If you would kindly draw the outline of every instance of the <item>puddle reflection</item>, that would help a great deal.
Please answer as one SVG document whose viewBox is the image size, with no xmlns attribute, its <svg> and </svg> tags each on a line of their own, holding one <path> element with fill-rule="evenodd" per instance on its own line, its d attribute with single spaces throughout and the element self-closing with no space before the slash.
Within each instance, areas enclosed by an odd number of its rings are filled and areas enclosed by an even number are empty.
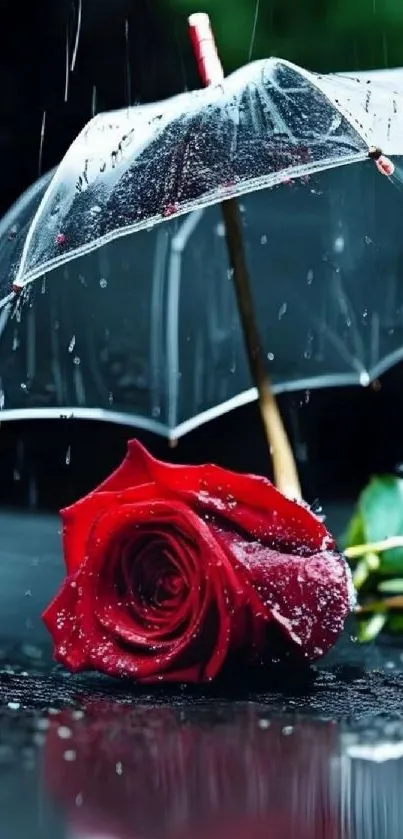
<svg viewBox="0 0 403 839">
<path fill-rule="evenodd" d="M 186 839 L 191 836 L 195 839 L 267 839 L 399 839 L 403 820 L 403 759 L 393 759 L 377 762 L 370 750 L 376 745 L 369 741 L 360 756 L 360 741 L 365 746 L 365 735 L 340 734 L 340 727 L 331 722 L 298 721 L 270 719 L 261 708 L 251 705 L 201 709 L 138 708 L 104 703 L 90 703 L 83 711 L 66 711 L 48 716 L 49 725 L 43 752 L 42 776 L 48 795 L 65 820 L 70 839 Z"/>
</svg>

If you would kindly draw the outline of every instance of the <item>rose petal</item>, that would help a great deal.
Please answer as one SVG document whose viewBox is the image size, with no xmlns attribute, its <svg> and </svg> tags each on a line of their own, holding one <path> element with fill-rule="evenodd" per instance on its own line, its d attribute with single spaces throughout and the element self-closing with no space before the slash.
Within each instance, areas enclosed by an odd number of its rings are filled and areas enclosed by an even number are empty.
<svg viewBox="0 0 403 839">
<path fill-rule="evenodd" d="M 321 520 L 316 517 L 308 507 L 287 498 L 266 479 L 255 475 L 235 473 L 210 464 L 195 466 L 172 465 L 156 460 L 136 439 L 128 443 L 128 452 L 122 468 L 122 475 L 129 476 L 132 467 L 133 477 L 137 474 L 148 475 L 149 480 L 158 484 L 160 490 L 171 491 L 206 512 L 220 516 L 252 536 L 286 552 L 310 553 L 336 547 L 334 541 Z"/>
<path fill-rule="evenodd" d="M 152 483 L 145 486 L 130 488 L 124 492 L 101 491 L 97 490 L 89 494 L 72 505 L 60 511 L 63 526 L 62 535 L 64 559 L 68 573 L 74 573 L 79 567 L 86 555 L 88 539 L 94 524 L 101 514 L 130 501 L 134 503 L 149 500 L 156 500 L 156 489 Z M 161 499 L 163 494 L 160 489 L 157 497 Z"/>
<path fill-rule="evenodd" d="M 90 666 L 113 675 L 133 675 L 142 680 L 158 678 L 169 671 L 169 680 L 186 677 L 190 682 L 213 678 L 221 668 L 233 640 L 244 634 L 241 628 L 244 595 L 234 571 L 225 554 L 219 547 L 208 526 L 183 504 L 151 500 L 143 504 L 144 486 L 141 490 L 142 502 L 131 503 L 138 495 L 138 489 L 131 489 L 120 494 L 119 504 L 105 509 L 105 503 L 110 493 L 97 493 L 101 506 L 97 506 L 91 497 L 92 511 L 98 512 L 87 539 L 74 580 L 77 584 L 77 595 L 74 603 L 69 599 L 68 608 L 73 609 L 72 620 L 64 627 L 65 631 L 55 632 L 55 623 L 66 606 L 66 599 L 72 577 L 67 578 L 60 593 L 45 614 L 46 623 L 55 641 L 57 658 L 74 670 Z M 144 524 L 149 527 L 151 521 L 155 521 L 158 532 L 163 528 L 175 528 L 187 538 L 194 541 L 199 554 L 193 573 L 194 590 L 189 594 L 188 603 L 193 612 L 182 632 L 160 651 L 160 643 L 165 637 L 155 637 L 157 650 L 153 650 L 153 636 L 148 630 L 127 617 L 124 606 L 120 607 L 116 598 L 112 594 L 109 582 L 105 583 L 107 591 L 100 586 L 100 576 L 114 543 L 121 535 L 125 538 L 129 528 Z M 191 665 L 192 653 L 200 638 L 203 638 L 202 648 Z M 84 507 L 83 503 L 73 514 L 81 524 Z M 208 637 L 212 606 L 214 610 L 213 636 Z M 86 524 L 82 529 L 80 540 L 88 529 Z"/>
<path fill-rule="evenodd" d="M 299 646 L 307 658 L 314 659 L 324 654 L 332 647 L 344 628 L 344 623 L 351 609 L 348 569 L 344 558 L 335 552 L 326 552 L 307 557 L 292 556 L 274 551 L 257 542 L 248 542 L 231 533 L 216 532 L 217 540 L 224 546 L 236 563 L 242 566 L 259 599 L 260 609 L 279 624 L 291 640 Z"/>
</svg>

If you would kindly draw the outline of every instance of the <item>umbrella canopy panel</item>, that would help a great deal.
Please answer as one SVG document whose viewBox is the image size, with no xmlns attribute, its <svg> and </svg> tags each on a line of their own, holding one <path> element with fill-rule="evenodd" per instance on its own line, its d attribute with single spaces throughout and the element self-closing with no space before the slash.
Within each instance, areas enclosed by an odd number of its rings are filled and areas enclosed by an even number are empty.
<svg viewBox="0 0 403 839">
<path fill-rule="evenodd" d="M 256 397 L 249 374 L 229 266 L 220 207 L 211 206 L 112 242 L 54 269 L 26 288 L 16 307 L 10 304 L 1 312 L 0 364 L 2 419 L 37 416 L 88 416 L 130 423 L 174 438 L 207 420 Z M 403 248 L 401 237 L 402 192 L 380 176 L 369 160 L 357 165 L 328 170 L 304 180 L 244 195 L 240 203 L 246 253 L 260 334 L 275 391 L 349 384 L 367 384 L 403 356 Z M 20 245 L 17 237 L 4 238 L 0 269 L 6 273 Z M 26 226 L 29 205 L 34 213 L 44 182 L 21 204 Z M 18 214 L 12 209 L 9 219 L 18 222 Z"/>
<path fill-rule="evenodd" d="M 27 237 L 18 269 L 12 278 L 17 285 L 21 286 L 60 264 L 120 236 L 149 227 L 171 217 L 236 196 L 280 183 L 289 174 L 296 176 L 364 159 L 371 145 L 380 147 L 385 154 L 403 154 L 403 98 L 383 85 L 335 75 L 318 76 L 279 59 L 269 59 L 247 65 L 219 84 L 151 105 L 96 116 L 80 134 L 67 153 L 42 201 Z"/>
</svg>

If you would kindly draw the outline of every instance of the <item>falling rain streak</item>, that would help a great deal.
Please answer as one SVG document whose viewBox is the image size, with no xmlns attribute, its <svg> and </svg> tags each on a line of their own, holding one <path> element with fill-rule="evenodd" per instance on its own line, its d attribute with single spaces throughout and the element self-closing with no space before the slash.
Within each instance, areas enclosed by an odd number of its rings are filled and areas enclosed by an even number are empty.
<svg viewBox="0 0 403 839">
<path fill-rule="evenodd" d="M 46 110 L 44 110 L 42 118 L 40 137 L 39 151 L 38 160 L 38 177 L 40 177 L 42 173 L 42 168 L 43 152 L 44 142 L 46 123 Z"/>
<path fill-rule="evenodd" d="M 64 102 L 66 103 L 68 101 L 69 85 L 70 62 L 69 61 L 69 32 L 67 26 L 66 31 L 66 41 L 65 76 Z"/>
<path fill-rule="evenodd" d="M 70 71 L 73 72 L 75 68 L 76 61 L 78 49 L 81 30 L 82 12 L 82 0 L 79 0 L 78 4 L 76 33 L 75 38 L 72 56 L 70 68 Z"/>
<path fill-rule="evenodd" d="M 126 85 L 127 105 L 130 106 L 132 102 L 131 91 L 131 78 L 130 59 L 129 36 L 129 22 L 127 18 L 125 21 L 125 45 L 126 67 Z"/>
<path fill-rule="evenodd" d="M 97 89 L 95 85 L 94 84 L 92 91 L 91 112 L 91 116 L 94 117 L 97 111 Z"/>
<path fill-rule="evenodd" d="M 257 0 L 256 5 L 251 38 L 248 55 L 248 62 L 250 62 L 252 57 L 254 44 L 255 42 L 259 12 L 260 4 L 260 0 Z"/>
</svg>

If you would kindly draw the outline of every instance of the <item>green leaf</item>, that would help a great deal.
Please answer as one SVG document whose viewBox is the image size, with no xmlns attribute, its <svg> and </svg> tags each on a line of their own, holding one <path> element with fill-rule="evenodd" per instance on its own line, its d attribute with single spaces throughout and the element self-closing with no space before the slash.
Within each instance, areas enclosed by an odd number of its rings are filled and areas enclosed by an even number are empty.
<svg viewBox="0 0 403 839">
<path fill-rule="evenodd" d="M 378 612 L 368 619 L 359 621 L 357 628 L 357 635 L 360 642 L 367 643 L 375 639 L 384 627 L 388 619 L 387 613 L 383 612 Z"/>
<path fill-rule="evenodd" d="M 345 539 L 345 548 L 363 543 L 378 542 L 393 536 L 403 536 L 403 480 L 396 475 L 374 476 L 360 495 L 357 508 L 348 528 Z M 394 548 L 381 553 L 380 574 L 403 575 L 403 548 Z"/>
<path fill-rule="evenodd" d="M 363 521 L 366 542 L 377 542 L 392 536 L 398 536 L 403 535 L 403 480 L 397 476 L 387 475 L 373 477 L 359 498 L 358 509 Z"/>
<path fill-rule="evenodd" d="M 377 587 L 379 592 L 392 595 L 399 594 L 403 594 L 403 578 L 393 578 L 395 579 L 386 580 L 379 583 Z"/>
<path fill-rule="evenodd" d="M 347 528 L 347 530 L 341 540 L 343 548 L 351 547 L 356 545 L 365 544 L 366 538 L 364 524 L 362 517 L 359 511 L 357 510 L 351 519 Z"/>
</svg>

